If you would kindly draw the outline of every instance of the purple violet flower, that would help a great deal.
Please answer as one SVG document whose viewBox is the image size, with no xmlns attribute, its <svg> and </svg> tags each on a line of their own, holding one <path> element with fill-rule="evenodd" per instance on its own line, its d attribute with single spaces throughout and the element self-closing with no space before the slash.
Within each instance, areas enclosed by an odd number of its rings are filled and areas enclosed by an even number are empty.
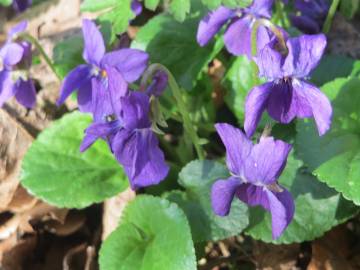
<svg viewBox="0 0 360 270">
<path fill-rule="evenodd" d="M 17 40 L 19 34 L 25 31 L 28 23 L 24 21 L 14 27 L 9 31 L 8 38 L 5 44 L 0 50 L 0 107 L 9 99 L 14 96 L 20 104 L 28 108 L 33 108 L 36 101 L 36 93 L 34 84 L 32 80 L 29 76 L 29 71 L 32 61 L 31 46 L 30 42 Z"/>
<path fill-rule="evenodd" d="M 20 12 L 24 12 L 25 10 L 31 6 L 32 2 L 32 0 L 13 0 L 13 7 L 16 11 L 20 13 Z"/>
<path fill-rule="evenodd" d="M 250 6 L 246 8 L 236 9 L 232 9 L 222 6 L 211 12 L 204 18 L 200 22 L 197 34 L 197 40 L 200 46 L 205 46 L 220 30 L 226 23 L 230 21 L 229 25 L 225 31 L 224 38 L 225 46 L 229 52 L 235 55 L 241 55 L 245 54 L 249 58 L 251 58 L 251 36 L 252 28 L 256 20 L 260 18 L 265 18 L 269 19 L 271 16 L 271 9 L 273 4 L 273 0 L 254 0 Z M 257 46 L 259 50 L 270 41 L 271 34 L 264 26 L 260 26 L 257 35 Z"/>
<path fill-rule="evenodd" d="M 332 108 L 328 98 L 315 86 L 309 83 L 305 80 L 310 73 L 318 64 L 324 52 L 326 45 L 326 37 L 322 34 L 316 35 L 303 35 L 299 37 L 287 39 L 286 44 L 288 52 L 285 56 L 278 51 L 279 46 L 278 41 L 274 40 L 264 47 L 260 52 L 255 60 L 259 66 L 260 76 L 267 78 L 268 82 L 262 85 L 254 87 L 248 94 L 245 105 L 245 122 L 244 127 L 247 135 L 250 136 L 254 133 L 264 111 L 266 109 L 270 116 L 278 122 L 286 124 L 292 121 L 295 117 L 302 118 L 314 117 L 318 130 L 320 136 L 326 133 L 331 124 Z"/>
<path fill-rule="evenodd" d="M 322 28 L 327 16 L 330 6 L 329 2 L 326 0 L 295 0 L 295 7 L 300 11 L 301 15 L 291 15 L 290 18 L 293 25 L 301 31 L 306 34 L 317 34 L 321 32 Z"/>
<path fill-rule="evenodd" d="M 132 189 L 136 189 L 157 184 L 163 180 L 168 174 L 169 168 L 165 161 L 164 155 L 159 146 L 158 140 L 151 128 L 151 122 L 149 118 L 150 103 L 150 99 L 145 93 L 139 92 L 128 91 L 127 84 L 119 79 L 120 73 L 114 68 L 108 69 L 109 77 L 109 86 L 108 91 L 115 114 L 115 118 L 106 122 L 95 122 L 88 127 L 85 132 L 85 137 L 80 148 L 81 151 L 85 151 L 89 147 L 99 138 L 107 140 L 113 153 L 118 161 L 123 167 L 130 181 Z M 100 97 L 99 102 L 103 99 Z"/>
<path fill-rule="evenodd" d="M 143 9 L 142 6 L 141 2 L 140 2 L 137 0 L 133 0 L 131 3 L 131 9 L 134 13 L 136 17 L 137 16 L 140 15 Z"/>
<path fill-rule="evenodd" d="M 108 88 L 108 83 L 109 77 L 106 71 L 108 68 L 115 67 L 125 81 L 129 83 L 136 81 L 146 69 L 149 57 L 147 53 L 136 49 L 120 49 L 109 53 L 105 53 L 105 45 L 101 33 L 93 22 L 85 19 L 83 23 L 84 49 L 83 54 L 86 64 L 80 65 L 71 71 L 65 78 L 60 91 L 60 97 L 56 104 L 61 105 L 70 94 L 77 89 L 78 93 L 78 102 L 80 110 L 84 112 L 92 112 L 96 121 L 104 120 L 108 114 L 108 110 L 112 106 L 108 103 L 103 105 L 102 110 L 99 106 L 94 111 L 93 104 L 94 96 L 99 95 Z"/>
<path fill-rule="evenodd" d="M 150 96 L 160 97 L 165 90 L 168 84 L 168 76 L 166 72 L 164 71 L 157 71 L 154 76 L 153 75 L 152 81 L 146 90 L 146 93 Z"/>
<path fill-rule="evenodd" d="M 225 180 L 217 180 L 212 187 L 211 196 L 213 210 L 217 215 L 224 216 L 228 215 L 234 196 L 251 206 L 261 206 L 271 213 L 272 225 L 272 235 L 273 239 L 277 239 L 283 232 L 292 220 L 295 208 L 293 199 L 290 193 L 283 187 L 278 184 L 277 180 L 285 167 L 288 155 L 291 149 L 291 145 L 279 140 L 275 140 L 271 137 L 262 137 L 259 143 L 255 145 L 239 130 L 228 124 L 216 124 L 215 127 L 223 142 L 226 148 L 226 162 L 232 176 Z"/>
</svg>

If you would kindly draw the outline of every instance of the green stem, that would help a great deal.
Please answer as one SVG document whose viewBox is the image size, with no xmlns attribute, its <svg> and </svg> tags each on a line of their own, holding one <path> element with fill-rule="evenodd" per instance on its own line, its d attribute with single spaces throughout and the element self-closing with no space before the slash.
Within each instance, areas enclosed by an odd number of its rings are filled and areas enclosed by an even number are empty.
<svg viewBox="0 0 360 270">
<path fill-rule="evenodd" d="M 148 69 L 148 70 L 142 79 L 140 89 L 143 89 L 147 82 L 149 78 L 151 78 L 155 73 L 157 71 L 161 70 L 167 73 L 169 82 L 169 86 L 176 101 L 178 106 L 178 109 L 182 117 L 185 133 L 188 135 L 194 146 L 199 159 L 204 159 L 204 152 L 200 143 L 200 138 L 199 138 L 191 120 L 189 114 L 187 107 L 185 103 L 180 89 L 174 77 L 170 71 L 164 66 L 160 64 L 152 64 Z"/>
<path fill-rule="evenodd" d="M 46 53 L 41 45 L 37 40 L 36 38 L 27 33 L 23 33 L 19 36 L 21 37 L 33 44 L 39 51 L 42 56 L 47 64 L 58 79 L 61 83 L 62 80 L 61 76 L 58 74 L 51 60 Z"/>
<path fill-rule="evenodd" d="M 326 19 L 323 27 L 323 31 L 324 33 L 328 33 L 330 30 L 333 18 L 335 14 L 337 9 L 340 2 L 340 0 L 333 0 L 333 1 L 330 8 Z"/>
<path fill-rule="evenodd" d="M 279 19 L 282 25 L 282 27 L 286 28 L 287 27 L 285 17 L 283 10 L 283 2 L 282 4 L 281 0 L 276 0 L 275 5 L 276 11 L 279 17 Z"/>
</svg>

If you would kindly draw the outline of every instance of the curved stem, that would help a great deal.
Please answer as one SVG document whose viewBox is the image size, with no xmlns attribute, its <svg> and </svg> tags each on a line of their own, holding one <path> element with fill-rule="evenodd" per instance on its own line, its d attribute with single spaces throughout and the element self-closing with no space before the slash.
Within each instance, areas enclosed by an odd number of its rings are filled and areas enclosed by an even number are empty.
<svg viewBox="0 0 360 270">
<path fill-rule="evenodd" d="M 184 129 L 186 133 L 187 133 L 195 148 L 197 155 L 199 159 L 204 159 L 204 152 L 201 145 L 200 140 L 189 116 L 189 114 L 180 89 L 174 77 L 170 71 L 164 66 L 160 64 L 153 64 L 149 66 L 149 67 L 146 73 L 143 77 L 141 81 L 140 90 L 144 89 L 147 82 L 155 73 L 155 72 L 160 70 L 166 72 L 168 76 L 169 86 L 176 101 L 178 106 L 179 111 L 182 117 Z"/>
<path fill-rule="evenodd" d="M 37 40 L 36 38 L 27 33 L 23 33 L 19 36 L 21 37 L 33 44 L 39 51 L 42 56 L 47 64 L 58 79 L 61 83 L 62 79 L 57 72 L 51 60 L 46 53 L 41 45 Z"/>
<path fill-rule="evenodd" d="M 333 0 L 333 1 L 330 8 L 327 16 L 323 27 L 323 31 L 324 33 L 328 33 L 330 30 L 332 21 L 337 9 L 340 2 L 340 0 Z"/>
</svg>

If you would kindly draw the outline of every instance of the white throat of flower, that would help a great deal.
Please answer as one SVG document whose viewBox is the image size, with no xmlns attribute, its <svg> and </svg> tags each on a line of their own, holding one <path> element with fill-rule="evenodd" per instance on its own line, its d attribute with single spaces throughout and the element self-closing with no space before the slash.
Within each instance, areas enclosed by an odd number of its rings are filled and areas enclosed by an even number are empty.
<svg viewBox="0 0 360 270">
<path fill-rule="evenodd" d="M 4 63 L 2 57 L 0 57 L 0 71 L 3 71 L 4 69 Z"/>
<path fill-rule="evenodd" d="M 23 81 L 28 81 L 29 79 L 29 71 L 25 70 L 15 70 L 17 71 L 12 71 L 11 73 L 11 77 L 13 81 L 14 82 L 18 81 L 20 79 Z"/>
</svg>

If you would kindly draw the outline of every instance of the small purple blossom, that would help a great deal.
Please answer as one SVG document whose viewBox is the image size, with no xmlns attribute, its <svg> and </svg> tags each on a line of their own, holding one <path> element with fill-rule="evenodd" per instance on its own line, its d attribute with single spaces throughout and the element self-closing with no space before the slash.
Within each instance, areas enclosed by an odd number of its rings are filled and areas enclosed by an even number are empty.
<svg viewBox="0 0 360 270">
<path fill-rule="evenodd" d="M 29 71 L 32 61 L 31 46 L 30 42 L 18 40 L 18 35 L 26 30 L 27 22 L 23 21 L 14 27 L 9 31 L 8 38 L 5 44 L 0 50 L 0 107 L 9 99 L 14 96 L 20 104 L 28 108 L 34 107 L 36 100 L 36 93 L 34 84 L 32 80 L 29 76 Z"/>
<path fill-rule="evenodd" d="M 277 180 L 285 167 L 288 155 L 291 149 L 291 145 L 279 140 L 275 140 L 271 137 L 262 137 L 259 143 L 255 145 L 239 130 L 228 124 L 216 124 L 216 129 L 222 140 L 226 148 L 226 162 L 232 176 L 225 180 L 221 179 L 216 181 L 212 187 L 211 195 L 212 207 L 216 215 L 225 216 L 230 212 L 231 203 L 235 196 L 242 201 L 251 206 L 261 206 L 271 213 L 272 227 L 272 235 L 273 239 L 279 238 L 293 218 L 295 208 L 293 199 L 290 193 L 283 187 L 278 184 Z"/>
<path fill-rule="evenodd" d="M 327 16 L 330 6 L 329 2 L 326 0 L 295 0 L 295 5 L 296 9 L 300 12 L 300 15 L 291 15 L 290 18 L 293 25 L 301 31 L 306 34 L 317 34 L 321 32 L 322 28 Z"/>
<path fill-rule="evenodd" d="M 97 139 L 101 138 L 108 141 L 109 145 L 117 160 L 123 167 L 130 181 L 131 187 L 135 189 L 157 184 L 163 180 L 168 173 L 169 169 L 165 161 L 164 155 L 158 145 L 158 140 L 151 128 L 151 122 L 149 118 L 150 103 L 150 99 L 145 93 L 139 92 L 128 91 L 127 84 L 121 79 L 120 74 L 115 68 L 108 69 L 109 77 L 109 85 L 108 90 L 112 108 L 115 113 L 114 119 L 106 122 L 95 122 L 88 127 L 85 132 L 85 137 L 79 150 L 84 151 L 94 143 Z M 100 97 L 96 101 L 102 103 L 104 97 Z"/>
<path fill-rule="evenodd" d="M 93 106 L 94 102 L 94 96 L 98 95 L 103 95 L 103 91 L 107 91 L 109 78 L 106 69 L 113 67 L 120 73 L 123 79 L 128 83 L 136 81 L 144 71 L 147 66 L 148 60 L 148 54 L 142 51 L 134 49 L 120 49 L 109 53 L 105 53 L 105 46 L 104 41 L 100 32 L 92 21 L 88 20 L 83 20 L 84 49 L 83 54 L 86 64 L 80 65 L 74 69 L 66 76 L 62 85 L 59 98 L 56 104 L 61 105 L 70 94 L 77 89 L 78 93 L 78 102 L 80 110 L 84 112 L 92 112 L 96 121 L 104 120 L 109 113 L 110 103 L 104 103 L 102 109 L 98 106 L 95 111 Z"/>
<path fill-rule="evenodd" d="M 23 12 L 28 8 L 31 6 L 32 2 L 32 0 L 13 0 L 13 8 L 18 12 Z"/>
<path fill-rule="evenodd" d="M 136 17 L 137 16 L 140 15 L 143 9 L 141 2 L 140 2 L 137 0 L 133 0 L 131 3 L 131 9 L 134 13 Z"/>
<path fill-rule="evenodd" d="M 152 81 L 146 90 L 146 93 L 150 96 L 160 97 L 165 90 L 168 84 L 168 76 L 166 72 L 164 71 L 157 71 L 154 76 L 153 75 Z"/>
<path fill-rule="evenodd" d="M 265 18 L 269 19 L 271 16 L 271 9 L 273 4 L 273 0 L 254 0 L 252 4 L 249 7 L 240 9 L 230 9 L 222 6 L 211 12 L 204 18 L 200 22 L 197 34 L 197 40 L 200 46 L 205 46 L 220 30 L 226 23 L 230 22 L 225 32 L 224 37 L 225 46 L 229 52 L 235 55 L 245 55 L 249 58 L 251 58 L 251 36 L 252 28 L 256 20 L 260 18 Z M 257 46 L 259 50 L 270 41 L 271 34 L 264 26 L 260 26 L 257 35 Z"/>
<path fill-rule="evenodd" d="M 327 97 L 315 86 L 307 82 L 306 78 L 310 73 L 318 64 L 324 52 L 326 45 L 326 37 L 322 34 L 316 35 L 303 35 L 299 37 L 287 39 L 286 44 L 288 53 L 285 55 L 278 51 L 279 44 L 275 39 L 263 48 L 256 59 L 260 72 L 260 76 L 264 77 L 269 81 L 262 85 L 254 87 L 249 93 L 246 100 L 245 109 L 245 122 L 244 127 L 247 135 L 250 136 L 254 133 L 261 118 L 262 113 L 266 110 L 272 118 L 281 123 L 290 123 L 295 117 L 302 118 L 314 117 L 318 129 L 319 135 L 324 135 L 331 126 L 332 109 L 331 105 Z"/>
</svg>

